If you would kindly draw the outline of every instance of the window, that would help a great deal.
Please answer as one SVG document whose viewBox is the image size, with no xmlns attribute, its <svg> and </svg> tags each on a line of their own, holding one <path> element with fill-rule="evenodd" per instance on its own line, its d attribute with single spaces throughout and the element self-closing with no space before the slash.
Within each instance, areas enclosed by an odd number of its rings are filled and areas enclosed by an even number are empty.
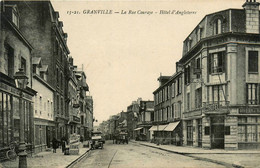
<svg viewBox="0 0 260 168">
<path fill-rule="evenodd" d="M 180 76 L 177 80 L 177 95 L 181 94 L 182 90 L 182 79 Z"/>
<path fill-rule="evenodd" d="M 56 78 L 57 86 L 59 86 L 59 70 L 60 69 L 56 68 L 56 76 L 57 74 Z"/>
<path fill-rule="evenodd" d="M 220 19 L 216 19 L 214 23 L 214 34 L 217 35 L 215 34 L 220 34 L 222 31 L 222 25 L 220 24 L 222 24 Z"/>
<path fill-rule="evenodd" d="M 63 115 L 64 111 L 63 102 L 63 98 L 61 98 L 60 102 L 61 100 L 61 115 Z"/>
<path fill-rule="evenodd" d="M 81 123 L 83 126 L 84 122 L 84 116 L 81 116 Z"/>
<path fill-rule="evenodd" d="M 238 134 L 239 142 L 260 142 L 260 129 L 259 131 L 260 126 L 260 122 L 257 122 L 257 120 L 260 121 L 260 117 L 239 117 L 238 120 Z"/>
<path fill-rule="evenodd" d="M 209 55 L 209 59 L 208 61 L 209 65 L 208 66 L 209 70 L 209 74 L 213 73 L 217 73 L 224 72 L 225 60 L 225 53 L 223 52 L 216 52 L 218 53 L 213 53 Z"/>
<path fill-rule="evenodd" d="M 26 75 L 26 61 L 22 56 L 21 58 L 21 67 L 25 73 Z"/>
<path fill-rule="evenodd" d="M 196 35 L 197 37 L 197 41 L 198 43 L 201 39 L 202 35 L 202 28 L 199 26 L 197 29 Z"/>
<path fill-rule="evenodd" d="M 13 77 L 14 73 L 14 49 L 7 44 L 5 44 L 5 51 L 4 56 L 7 60 L 7 69 L 6 73 L 9 77 Z"/>
<path fill-rule="evenodd" d="M 196 78 L 199 79 L 200 78 L 201 66 L 200 58 L 197 58 L 196 63 L 196 71 L 195 69 L 196 74 Z"/>
<path fill-rule="evenodd" d="M 185 68 L 184 72 L 185 78 L 185 83 L 186 85 L 190 83 L 190 65 L 189 65 Z"/>
<path fill-rule="evenodd" d="M 223 86 L 224 87 L 223 85 L 215 85 L 213 86 L 212 87 L 212 100 L 215 104 L 216 102 L 219 103 L 225 101 Z"/>
<path fill-rule="evenodd" d="M 197 90 L 196 88 L 195 95 L 195 107 L 197 108 L 201 108 L 202 106 L 202 88 L 198 88 Z"/>
<path fill-rule="evenodd" d="M 59 51 L 59 44 L 57 40 L 55 40 L 54 45 L 54 54 L 57 55 Z"/>
<path fill-rule="evenodd" d="M 57 95 L 57 99 L 56 97 L 57 103 L 56 102 L 57 107 L 57 112 L 59 115 L 59 95 Z"/>
<path fill-rule="evenodd" d="M 19 26 L 19 18 L 16 10 L 14 8 L 12 11 L 12 21 L 18 28 Z"/>
<path fill-rule="evenodd" d="M 209 126 L 205 126 L 205 135 L 210 135 L 210 127 Z"/>
<path fill-rule="evenodd" d="M 189 112 L 190 108 L 190 93 L 187 93 L 187 109 Z"/>
<path fill-rule="evenodd" d="M 175 97 L 175 83 L 176 82 L 172 83 L 172 97 Z"/>
<path fill-rule="evenodd" d="M 175 118 L 175 104 L 173 102 L 172 106 L 171 110 L 172 108 L 172 118 Z"/>
<path fill-rule="evenodd" d="M 257 88 L 258 84 L 247 84 L 247 103 L 251 105 L 254 105 L 258 104 L 258 93 L 257 95 L 258 87 Z"/>
<path fill-rule="evenodd" d="M 40 76 L 43 80 L 44 78 L 44 72 L 40 72 Z"/>
<path fill-rule="evenodd" d="M 258 66 L 259 68 L 258 61 L 259 63 L 258 58 L 258 51 L 249 51 L 248 54 L 248 72 L 251 73 L 257 73 L 258 71 Z"/>
</svg>

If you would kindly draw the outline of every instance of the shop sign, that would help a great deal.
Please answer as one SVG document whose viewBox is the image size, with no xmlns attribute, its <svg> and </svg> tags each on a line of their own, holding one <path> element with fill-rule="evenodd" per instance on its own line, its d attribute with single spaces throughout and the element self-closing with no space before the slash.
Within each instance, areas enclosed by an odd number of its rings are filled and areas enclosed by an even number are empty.
<svg viewBox="0 0 260 168">
<path fill-rule="evenodd" d="M 255 107 L 257 108 L 252 107 L 248 108 L 250 107 L 242 107 L 244 108 L 239 108 L 239 114 L 260 114 L 260 107 Z"/>
</svg>

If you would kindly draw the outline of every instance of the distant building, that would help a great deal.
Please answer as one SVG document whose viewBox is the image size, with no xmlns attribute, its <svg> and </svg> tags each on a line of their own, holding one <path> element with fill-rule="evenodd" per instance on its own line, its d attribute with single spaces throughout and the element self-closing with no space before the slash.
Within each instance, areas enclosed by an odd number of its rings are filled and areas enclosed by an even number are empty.
<svg viewBox="0 0 260 168">
<path fill-rule="evenodd" d="M 157 143 L 164 144 L 169 144 L 180 145 L 182 137 L 182 123 L 181 121 L 183 109 L 183 105 L 182 101 L 183 97 L 182 94 L 183 88 L 183 74 L 179 64 L 177 62 L 176 66 L 177 72 L 171 76 L 159 76 L 158 80 L 160 84 L 158 88 L 153 92 L 154 96 L 154 119 L 153 126 L 149 130 L 151 135 L 153 135 L 152 140 Z"/>
<path fill-rule="evenodd" d="M 150 141 L 153 138 L 152 135 L 149 130 L 152 126 L 152 124 L 154 121 L 154 101 L 142 101 L 144 100 L 140 101 L 140 106 L 138 114 L 138 120 L 136 128 L 134 129 L 136 136 L 136 140 Z"/>
</svg>

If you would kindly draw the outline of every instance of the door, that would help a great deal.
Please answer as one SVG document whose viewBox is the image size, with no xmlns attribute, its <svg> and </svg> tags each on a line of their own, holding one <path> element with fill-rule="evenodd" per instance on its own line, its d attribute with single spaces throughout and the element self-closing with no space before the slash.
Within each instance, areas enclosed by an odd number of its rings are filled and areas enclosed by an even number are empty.
<svg viewBox="0 0 260 168">
<path fill-rule="evenodd" d="M 212 117 L 211 120 L 211 148 L 214 149 L 224 149 L 224 117 Z"/>
</svg>

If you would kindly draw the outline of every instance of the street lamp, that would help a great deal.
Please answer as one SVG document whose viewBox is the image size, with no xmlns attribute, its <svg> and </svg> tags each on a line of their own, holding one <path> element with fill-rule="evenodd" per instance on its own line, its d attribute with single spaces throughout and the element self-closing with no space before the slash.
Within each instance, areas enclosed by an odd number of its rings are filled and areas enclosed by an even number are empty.
<svg viewBox="0 0 260 168">
<path fill-rule="evenodd" d="M 25 117 L 23 103 L 22 96 L 23 98 L 23 89 L 25 89 L 28 83 L 28 78 L 22 68 L 20 68 L 18 72 L 15 73 L 14 77 L 16 84 L 16 86 L 20 89 L 19 98 L 20 119 L 20 123 L 19 142 L 19 168 L 27 168 L 27 158 L 26 147 L 24 139 L 24 121 Z"/>
</svg>

